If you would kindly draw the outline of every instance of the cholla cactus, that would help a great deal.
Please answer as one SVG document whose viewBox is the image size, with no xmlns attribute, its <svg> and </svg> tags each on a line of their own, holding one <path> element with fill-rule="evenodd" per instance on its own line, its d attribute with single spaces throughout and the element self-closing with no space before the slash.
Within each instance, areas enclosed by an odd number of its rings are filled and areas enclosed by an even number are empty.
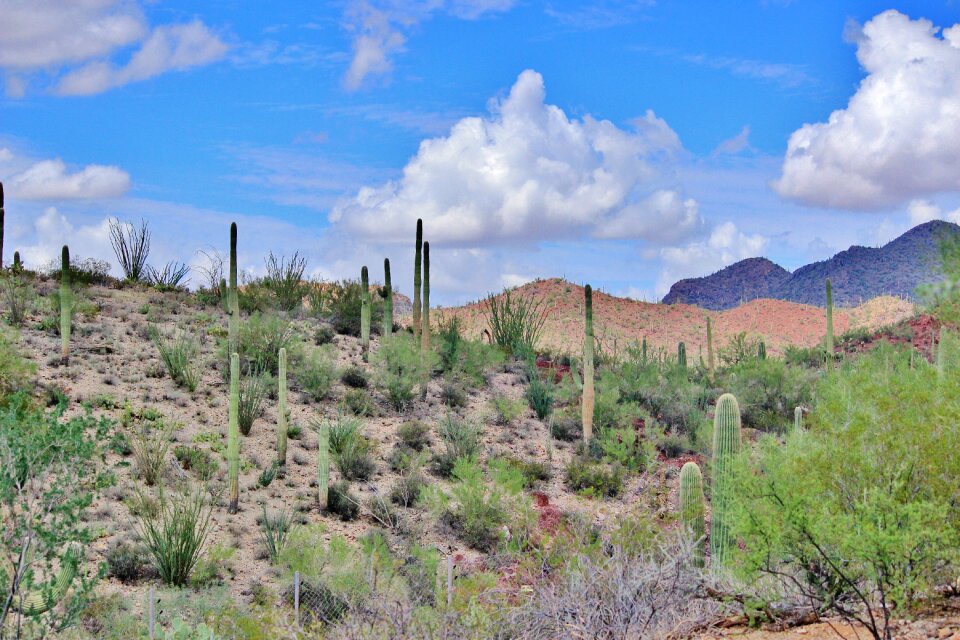
<svg viewBox="0 0 960 640">
<path fill-rule="evenodd" d="M 68 245 L 63 245 L 62 250 L 60 296 L 60 321 L 61 343 L 61 357 L 64 364 L 68 364 L 69 360 L 70 342 L 72 315 L 72 306 L 71 271 Z"/>
<path fill-rule="evenodd" d="M 681 522 L 685 531 L 695 543 L 694 558 L 695 567 L 704 567 L 705 545 L 705 501 L 703 489 L 703 479 L 699 466 L 693 462 L 688 462 L 683 465 L 680 474 L 680 492 L 679 497 Z"/>
<path fill-rule="evenodd" d="M 741 419 L 739 407 L 736 397 L 726 392 L 717 400 L 714 422 L 712 476 L 712 494 L 713 516 L 711 530 L 711 556 L 715 565 L 721 565 L 725 562 L 730 545 L 729 520 L 733 460 L 739 454 L 741 447 Z"/>
<path fill-rule="evenodd" d="M 592 432 L 594 416 L 595 400 L 594 371 L 594 341 L 592 295 L 592 286 L 588 284 L 584 287 L 585 305 L 585 333 L 583 349 L 583 378 L 582 403 L 582 421 L 584 442 L 589 442 L 592 437 Z"/>
<path fill-rule="evenodd" d="M 228 438 L 227 451 L 228 473 L 229 503 L 228 509 L 229 513 L 234 514 L 238 512 L 239 486 L 239 355 L 233 352 L 230 359 L 230 375 L 228 421 Z"/>
</svg>

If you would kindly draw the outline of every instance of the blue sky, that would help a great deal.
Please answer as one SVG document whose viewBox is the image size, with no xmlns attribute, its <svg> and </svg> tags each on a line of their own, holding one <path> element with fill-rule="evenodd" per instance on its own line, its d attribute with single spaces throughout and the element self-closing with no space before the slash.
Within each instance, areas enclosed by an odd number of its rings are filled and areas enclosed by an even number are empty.
<svg viewBox="0 0 960 640">
<path fill-rule="evenodd" d="M 399 274 L 412 259 L 413 220 L 422 215 L 432 245 L 435 298 L 450 305 L 536 277 L 562 276 L 624 295 L 656 300 L 676 278 L 708 274 L 738 259 L 763 254 L 791 269 L 856 244 L 878 245 L 925 219 L 960 219 L 960 27 L 960 4 L 946 1 L 908 2 L 550 2 L 507 0 L 347 1 L 330 3 L 142 2 L 135 0 L 0 0 L 0 61 L 0 176 L 7 188 L 7 254 L 18 248 L 29 263 L 43 264 L 67 241 L 79 255 L 111 259 L 105 219 L 148 219 L 154 231 L 154 261 L 203 262 L 199 249 L 224 249 L 230 220 L 240 224 L 241 267 L 260 273 L 266 252 L 305 254 L 316 277 L 346 277 L 389 256 Z"/>
</svg>

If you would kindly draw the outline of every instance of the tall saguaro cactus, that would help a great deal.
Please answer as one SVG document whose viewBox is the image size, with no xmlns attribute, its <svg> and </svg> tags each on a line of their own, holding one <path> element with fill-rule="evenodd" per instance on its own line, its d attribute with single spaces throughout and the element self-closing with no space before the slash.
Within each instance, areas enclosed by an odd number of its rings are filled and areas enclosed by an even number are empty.
<svg viewBox="0 0 960 640">
<path fill-rule="evenodd" d="M 69 363 L 72 305 L 71 272 L 70 264 L 69 249 L 66 244 L 62 248 L 60 296 L 60 322 L 61 344 L 61 357 L 64 364 Z"/>
<path fill-rule="evenodd" d="M 832 285 L 830 279 L 826 279 L 826 346 L 827 358 L 830 363 L 834 358 L 834 339 L 833 316 L 833 306 Z"/>
<path fill-rule="evenodd" d="M 13 265 L 12 267 L 14 272 L 17 273 L 21 272 L 23 269 L 23 267 L 19 251 L 15 251 L 13 258 Z"/>
<path fill-rule="evenodd" d="M 706 320 L 707 346 L 708 372 L 711 380 L 714 378 L 715 368 L 712 327 L 711 318 L 708 316 Z"/>
<path fill-rule="evenodd" d="M 582 411 L 583 438 L 585 443 L 589 442 L 592 437 L 595 401 L 594 374 L 594 346 L 592 287 L 588 283 L 584 288 L 585 302 L 585 333 L 583 349 L 583 376 Z"/>
<path fill-rule="evenodd" d="M 230 373 L 228 423 L 228 434 L 227 453 L 229 500 L 228 513 L 233 514 L 238 512 L 239 489 L 239 422 L 238 418 L 239 406 L 239 353 L 233 352 L 230 358 Z"/>
<path fill-rule="evenodd" d="M 230 229 L 230 253 L 228 306 L 227 312 L 228 316 L 228 353 L 239 352 L 239 311 L 237 273 L 237 224 L 233 222 Z"/>
<path fill-rule="evenodd" d="M 729 518 L 733 459 L 739 454 L 741 447 L 741 419 L 739 407 L 736 397 L 729 393 L 724 393 L 717 401 L 714 422 L 712 471 L 712 496 L 713 516 L 711 528 L 711 555 L 713 563 L 718 566 L 724 564 L 731 543 L 729 529 Z"/>
<path fill-rule="evenodd" d="M 766 359 L 766 351 L 765 342 L 761 340 L 758 345 L 758 359 L 762 360 Z"/>
<path fill-rule="evenodd" d="M 326 510 L 328 506 L 329 480 L 329 425 L 325 419 L 320 423 L 318 431 L 318 499 L 320 510 Z"/>
<path fill-rule="evenodd" d="M 282 347 L 279 351 L 278 356 L 278 395 L 277 438 L 277 460 L 278 466 L 281 472 L 285 471 L 286 465 L 288 422 L 287 393 L 287 356 L 286 349 Z"/>
<path fill-rule="evenodd" d="M 412 320 L 413 334 L 416 338 L 420 336 L 421 322 L 421 259 L 422 261 L 423 229 L 422 220 L 418 218 L 416 226 L 415 251 L 414 278 L 414 284 L 412 306 Z"/>
<path fill-rule="evenodd" d="M 677 359 L 679 367 L 683 368 L 687 368 L 687 359 L 686 348 L 685 343 L 681 341 L 678 345 L 678 355 Z"/>
<path fill-rule="evenodd" d="M 429 300 L 430 290 L 430 275 L 429 242 L 423 242 L 423 269 L 421 330 L 420 334 L 421 340 L 421 359 L 424 370 L 424 379 L 421 391 L 421 398 L 425 400 L 430 376 L 430 372 L 427 365 L 431 348 L 430 304 Z"/>
<path fill-rule="evenodd" d="M 703 480 L 701 470 L 695 462 L 688 462 L 683 465 L 680 474 L 680 519 L 686 533 L 695 544 L 694 555 L 694 563 L 696 567 L 703 567 L 705 554 L 705 499 L 703 489 Z"/>
<path fill-rule="evenodd" d="M 384 299 L 383 336 L 388 337 L 392 334 L 393 324 L 393 294 L 391 280 L 390 262 L 388 258 L 384 258 L 384 282 L 383 295 Z"/>
<path fill-rule="evenodd" d="M 371 301 L 369 289 L 369 276 L 367 266 L 361 267 L 361 303 L 360 334 L 362 352 L 364 361 L 368 359 L 371 323 Z"/>
</svg>

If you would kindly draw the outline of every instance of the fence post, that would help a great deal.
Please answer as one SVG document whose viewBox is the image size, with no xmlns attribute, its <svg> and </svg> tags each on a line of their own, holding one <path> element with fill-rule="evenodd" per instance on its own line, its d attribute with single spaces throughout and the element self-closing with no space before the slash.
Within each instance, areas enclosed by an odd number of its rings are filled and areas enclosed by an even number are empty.
<svg viewBox="0 0 960 640">
<path fill-rule="evenodd" d="M 154 640 L 155 636 L 155 588 L 151 586 L 148 592 L 148 634 L 150 640 Z"/>
<path fill-rule="evenodd" d="M 300 621 L 300 598 L 301 576 L 300 572 L 296 571 L 294 575 L 294 599 L 295 621 L 298 630 L 301 630 Z"/>
<path fill-rule="evenodd" d="M 447 605 L 448 607 L 452 605 L 452 597 L 453 575 L 453 556 L 448 554 L 447 559 Z"/>
</svg>

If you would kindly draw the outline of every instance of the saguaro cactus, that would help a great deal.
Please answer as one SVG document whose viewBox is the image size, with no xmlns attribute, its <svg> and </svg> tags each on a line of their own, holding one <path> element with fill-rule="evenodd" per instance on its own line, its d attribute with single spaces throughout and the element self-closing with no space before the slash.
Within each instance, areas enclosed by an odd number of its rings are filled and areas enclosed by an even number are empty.
<svg viewBox="0 0 960 640">
<path fill-rule="evenodd" d="M 415 337 L 420 337 L 421 321 L 421 271 L 422 247 L 423 243 L 422 238 L 423 233 L 422 228 L 422 220 L 418 218 L 416 226 L 415 251 L 414 278 L 414 286 L 412 304 L 412 323 L 413 333 Z"/>
<path fill-rule="evenodd" d="M 71 329 L 72 301 L 71 274 L 69 252 L 68 245 L 63 245 L 62 250 L 60 294 L 60 321 L 61 343 L 61 355 L 63 363 L 67 364 L 69 360 L 69 350 Z"/>
<path fill-rule="evenodd" d="M 21 272 L 23 269 L 23 267 L 19 251 L 15 251 L 13 259 L 13 270 L 16 272 Z"/>
<path fill-rule="evenodd" d="M 237 224 L 232 222 L 230 230 L 230 253 L 228 307 L 228 353 L 239 352 L 239 311 L 237 273 Z"/>
<path fill-rule="evenodd" d="M 766 351 L 765 342 L 761 340 L 758 345 L 758 358 L 762 360 L 766 358 Z"/>
<path fill-rule="evenodd" d="M 367 266 L 361 267 L 361 303 L 360 334 L 362 352 L 364 361 L 368 358 L 371 322 L 371 301 L 369 289 L 369 278 Z"/>
<path fill-rule="evenodd" d="M 421 330 L 420 334 L 421 340 L 421 358 L 424 370 L 424 379 L 421 391 L 421 398 L 425 400 L 427 392 L 428 384 L 430 377 L 430 372 L 427 368 L 431 346 L 430 305 L 429 299 L 430 289 L 430 272 L 429 249 L 429 242 L 423 242 L 423 272 Z"/>
<path fill-rule="evenodd" d="M 679 342 L 678 347 L 678 355 L 677 359 L 679 367 L 683 368 L 687 368 L 687 357 L 685 343 L 683 342 Z"/>
<path fill-rule="evenodd" d="M 645 335 L 642 340 L 642 358 L 643 364 L 647 364 L 648 358 L 648 353 L 647 340 Z"/>
<path fill-rule="evenodd" d="M 585 333 L 583 349 L 583 378 L 582 405 L 582 421 L 584 442 L 589 442 L 592 437 L 595 401 L 594 374 L 594 338 L 593 323 L 592 290 L 591 285 L 587 284 L 584 289 L 585 301 Z"/>
<path fill-rule="evenodd" d="M 384 299 L 383 336 L 388 337 L 392 334 L 393 322 L 393 296 L 391 280 L 390 262 L 388 258 L 384 258 L 384 282 L 383 295 Z"/>
<path fill-rule="evenodd" d="M 683 465 L 680 474 L 680 518 L 684 529 L 695 544 L 694 555 L 694 564 L 698 567 L 704 567 L 705 547 L 705 499 L 703 489 L 703 479 L 699 466 L 693 462 L 688 462 Z"/>
<path fill-rule="evenodd" d="M 61 562 L 61 567 L 49 587 L 35 589 L 24 596 L 22 602 L 14 598 L 13 606 L 23 614 L 29 617 L 41 615 L 49 611 L 62 600 L 77 574 L 80 559 L 72 548 L 66 553 Z"/>
<path fill-rule="evenodd" d="M 238 512 L 239 489 L 239 422 L 238 418 L 239 404 L 239 353 L 233 352 L 230 358 L 230 374 L 228 424 L 228 436 L 227 451 L 228 473 L 229 500 L 228 513 L 233 514 Z"/>
<path fill-rule="evenodd" d="M 288 421 L 287 394 L 287 356 L 285 348 L 280 348 L 278 355 L 278 410 L 277 421 L 277 460 L 278 466 L 281 472 L 285 471 L 286 465 Z"/>
<path fill-rule="evenodd" d="M 726 392 L 717 401 L 714 421 L 712 477 L 712 497 L 713 515 L 711 529 L 711 556 L 715 566 L 724 564 L 730 544 L 729 521 L 730 497 L 733 459 L 737 456 L 741 448 L 741 419 L 739 407 L 736 397 Z"/>
<path fill-rule="evenodd" d="M 711 318 L 707 317 L 706 322 L 707 344 L 707 348 L 708 370 L 710 378 L 713 379 L 715 371 L 715 363 L 713 345 L 713 339 Z"/>
<path fill-rule="evenodd" d="M 833 316 L 833 308 L 832 285 L 830 279 L 826 279 L 825 289 L 826 287 L 826 351 L 828 361 L 832 362 L 834 358 L 834 339 Z"/>
<path fill-rule="evenodd" d="M 797 406 L 794 411 L 794 431 L 798 432 L 802 431 L 803 427 L 803 412 L 802 408 Z"/>
<path fill-rule="evenodd" d="M 318 499 L 320 510 L 326 510 L 328 505 L 329 477 L 329 426 L 326 421 L 322 421 L 319 426 L 318 433 Z"/>
</svg>

